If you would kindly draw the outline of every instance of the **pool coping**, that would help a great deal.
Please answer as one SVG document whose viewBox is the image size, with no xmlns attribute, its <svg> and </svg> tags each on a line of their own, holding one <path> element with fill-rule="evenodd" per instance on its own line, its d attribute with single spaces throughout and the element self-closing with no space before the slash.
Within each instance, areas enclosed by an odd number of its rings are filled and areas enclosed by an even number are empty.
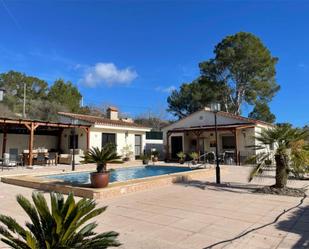
<svg viewBox="0 0 309 249">
<path fill-rule="evenodd" d="M 196 169 L 189 171 L 180 172 L 155 176 L 134 179 L 122 182 L 112 182 L 105 188 L 97 189 L 89 187 L 66 184 L 63 180 L 44 178 L 45 175 L 60 174 L 68 174 L 73 172 L 44 172 L 37 174 L 1 177 L 1 181 L 8 184 L 22 186 L 50 192 L 52 191 L 67 194 L 71 192 L 76 196 L 94 199 L 103 199 L 113 197 L 145 190 L 152 189 L 180 182 L 183 182 L 194 179 L 203 179 L 206 177 L 214 176 L 215 171 L 212 167 L 210 168 Z M 89 170 L 84 169 L 82 170 L 76 171 L 76 173 L 89 172 Z"/>
</svg>

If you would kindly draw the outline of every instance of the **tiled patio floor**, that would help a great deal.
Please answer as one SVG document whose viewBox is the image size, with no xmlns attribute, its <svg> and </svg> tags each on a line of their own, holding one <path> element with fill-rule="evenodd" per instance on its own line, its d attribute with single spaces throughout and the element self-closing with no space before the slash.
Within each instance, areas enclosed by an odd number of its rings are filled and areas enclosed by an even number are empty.
<svg viewBox="0 0 309 249">
<path fill-rule="evenodd" d="M 107 211 L 97 220 L 99 224 L 99 231 L 115 230 L 120 233 L 120 240 L 123 244 L 121 248 L 126 249 L 201 249 L 221 241 L 230 239 L 248 230 L 271 222 L 283 211 L 298 204 L 301 198 L 251 194 L 251 188 L 256 184 L 263 185 L 272 183 L 274 178 L 268 177 L 256 180 L 251 184 L 247 184 L 246 180 L 248 173 L 248 167 L 230 167 L 228 175 L 222 175 L 222 180 L 231 184 L 224 187 L 219 187 L 203 182 L 193 182 L 189 184 L 181 184 L 164 187 L 148 191 L 140 192 L 99 202 L 99 205 L 109 205 Z M 251 233 L 235 241 L 221 244 L 212 248 L 309 248 L 309 199 L 305 199 L 304 203 L 299 207 L 283 215 L 277 223 Z M 0 212 L 14 216 L 20 221 L 26 219 L 15 201 L 15 195 L 21 193 L 29 197 L 32 190 L 25 188 L 0 183 Z M 293 181 L 290 185 L 299 187 L 304 186 L 309 182 Z M 212 182 L 214 177 L 204 180 Z"/>
</svg>

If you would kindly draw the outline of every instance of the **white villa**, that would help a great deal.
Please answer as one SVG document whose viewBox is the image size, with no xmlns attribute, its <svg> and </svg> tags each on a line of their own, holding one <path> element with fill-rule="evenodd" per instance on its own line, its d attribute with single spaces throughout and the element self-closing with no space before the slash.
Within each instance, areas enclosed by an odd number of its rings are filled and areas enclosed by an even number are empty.
<svg viewBox="0 0 309 249">
<path fill-rule="evenodd" d="M 207 153 L 214 153 L 216 148 L 215 127 L 215 114 L 208 108 L 204 108 L 174 123 L 163 128 L 163 138 L 165 147 L 166 159 L 169 160 L 177 160 L 177 153 L 181 151 L 185 152 L 187 154 L 191 152 L 196 152 L 200 155 L 204 155 Z M 219 111 L 217 115 L 218 145 L 220 157 L 224 158 L 225 154 L 229 154 L 233 161 L 229 163 L 238 164 L 244 163 L 247 157 L 253 155 L 257 152 L 248 146 L 257 145 L 257 141 L 253 137 L 264 128 L 272 128 L 273 125 L 265 122 L 240 116 L 234 115 L 230 113 Z M 273 146 L 270 146 L 269 150 L 273 150 Z"/>
<path fill-rule="evenodd" d="M 47 154 L 56 153 L 60 155 L 59 162 L 70 164 L 72 159 L 72 148 L 76 148 L 75 155 L 76 164 L 80 162 L 85 151 L 92 147 L 101 147 L 108 143 L 114 143 L 117 147 L 117 153 L 124 157 L 130 151 L 130 159 L 138 158 L 144 152 L 146 141 L 146 133 L 151 129 L 135 123 L 130 119 L 120 119 L 116 108 L 110 107 L 107 111 L 107 118 L 63 112 L 59 113 L 60 123 L 55 123 L 32 120 L 23 120 L 0 118 L 0 150 L 2 157 L 6 154 L 10 156 L 10 158 L 15 159 L 22 155 L 26 164 L 29 165 L 36 164 L 35 160 L 38 154 L 43 153 Z"/>
<path fill-rule="evenodd" d="M 75 147 L 83 150 L 87 150 L 87 148 L 96 147 L 102 148 L 106 143 L 114 143 L 117 147 L 117 153 L 123 156 L 125 147 L 128 148 L 132 152 L 131 159 L 136 158 L 143 154 L 146 144 L 146 132 L 148 132 L 152 129 L 145 127 L 133 122 L 131 118 L 121 119 L 118 116 L 118 109 L 114 107 L 109 107 L 107 110 L 107 118 L 88 115 L 84 115 L 71 113 L 59 112 L 61 123 L 72 123 L 72 119 L 78 125 L 90 125 L 88 137 L 87 141 L 78 138 L 77 143 Z M 83 137 L 83 130 L 81 132 L 78 137 Z M 67 143 L 63 148 L 70 148 Z M 70 142 L 67 138 L 66 143 Z"/>
</svg>

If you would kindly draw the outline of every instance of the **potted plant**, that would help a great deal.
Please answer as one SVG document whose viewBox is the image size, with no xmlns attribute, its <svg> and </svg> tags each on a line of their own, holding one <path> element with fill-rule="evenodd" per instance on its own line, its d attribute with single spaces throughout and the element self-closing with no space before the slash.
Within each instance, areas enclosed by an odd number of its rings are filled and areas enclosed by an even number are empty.
<svg viewBox="0 0 309 249">
<path fill-rule="evenodd" d="M 140 158 L 142 161 L 144 165 L 148 165 L 150 157 L 149 155 L 145 154 L 143 155 L 141 155 Z"/>
<path fill-rule="evenodd" d="M 180 164 L 184 164 L 186 155 L 185 153 L 181 151 L 182 152 L 177 153 L 177 157 L 179 158 L 179 162 Z"/>
<path fill-rule="evenodd" d="M 152 160 L 153 162 L 157 162 L 158 161 L 159 153 L 159 152 L 155 150 L 153 151 L 152 152 Z"/>
<path fill-rule="evenodd" d="M 122 150 L 123 157 L 123 161 L 130 161 L 131 156 L 133 155 L 132 146 L 130 145 L 125 145 Z"/>
<path fill-rule="evenodd" d="M 194 152 L 191 152 L 189 155 L 192 160 L 192 164 L 196 164 L 198 157 L 198 153 Z"/>
<path fill-rule="evenodd" d="M 84 157 L 84 161 L 87 163 L 96 163 L 97 165 L 97 171 L 95 172 L 90 173 L 91 185 L 95 188 L 103 188 L 107 186 L 109 182 L 109 171 L 107 171 L 107 163 L 111 163 L 121 158 L 117 155 L 116 148 L 114 144 L 107 144 L 101 149 L 97 148 L 99 147 L 94 147 L 87 151 Z"/>
</svg>

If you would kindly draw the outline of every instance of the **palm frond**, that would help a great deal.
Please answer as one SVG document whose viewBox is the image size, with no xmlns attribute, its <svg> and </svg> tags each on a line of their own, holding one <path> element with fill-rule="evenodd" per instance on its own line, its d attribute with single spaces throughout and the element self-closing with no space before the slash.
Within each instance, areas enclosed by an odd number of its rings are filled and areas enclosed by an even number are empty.
<svg viewBox="0 0 309 249">
<path fill-rule="evenodd" d="M 31 222 L 26 222 L 26 228 L 24 228 L 16 222 L 13 218 L 4 215 L 0 215 L 0 224 L 0 235 L 3 242 L 12 248 L 19 249 L 32 249 L 73 248 L 77 249 L 92 248 L 106 248 L 120 245 L 117 239 L 118 233 L 112 232 L 97 234 L 94 230 L 98 225 L 94 222 L 90 222 L 90 220 L 102 214 L 106 209 L 106 207 L 96 208 L 96 204 L 94 200 L 84 198 L 75 203 L 73 194 L 70 194 L 65 201 L 62 194 L 50 193 L 51 207 L 49 208 L 43 194 L 35 191 L 32 195 L 33 205 L 28 199 L 18 194 L 17 200 L 29 217 Z"/>
</svg>

